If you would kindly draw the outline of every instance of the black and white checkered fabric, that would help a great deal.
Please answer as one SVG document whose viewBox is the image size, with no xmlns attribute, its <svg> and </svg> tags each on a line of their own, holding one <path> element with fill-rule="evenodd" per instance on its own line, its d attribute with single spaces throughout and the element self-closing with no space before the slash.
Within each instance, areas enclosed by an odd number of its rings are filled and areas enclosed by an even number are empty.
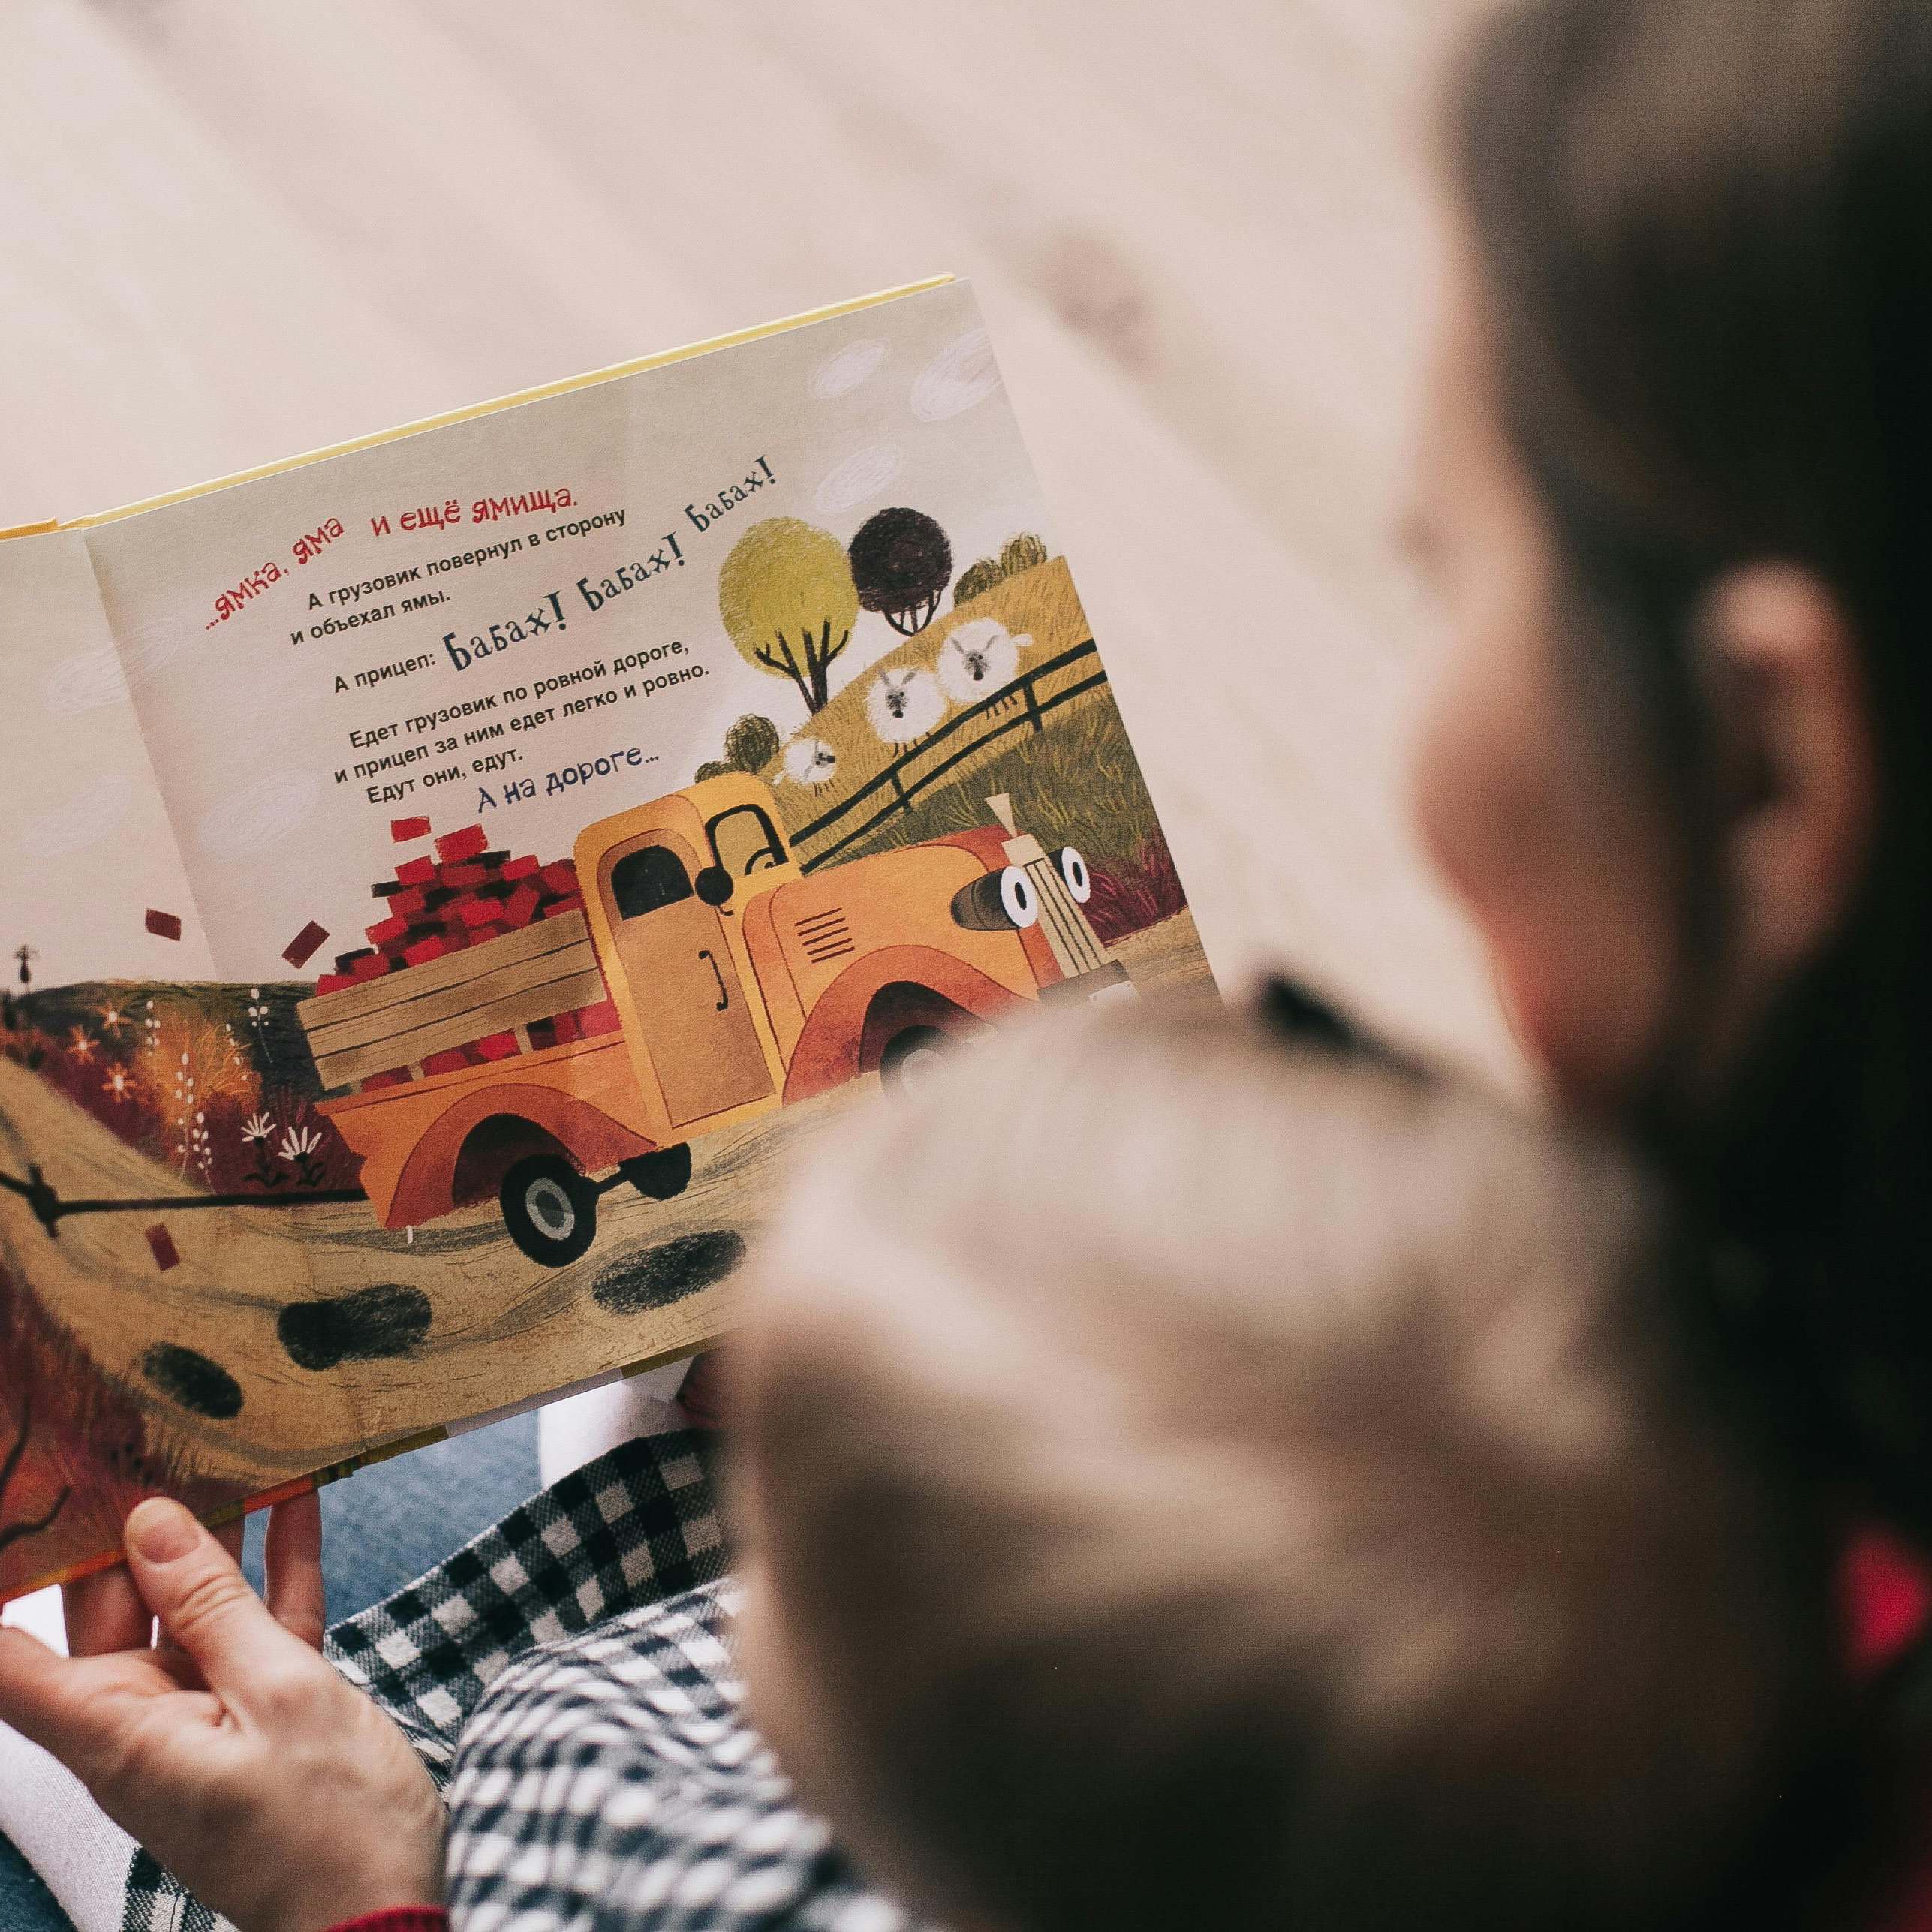
<svg viewBox="0 0 1932 1932">
<path fill-rule="evenodd" d="M 408 1588 L 330 1632 L 330 1658 L 397 1720 L 440 1785 L 447 1785 L 464 1723 L 525 1652 L 579 1638 L 601 1620 L 616 1617 L 633 1624 L 651 1608 L 724 1578 L 727 1542 L 713 1481 L 712 1439 L 682 1431 L 628 1442 L 533 1499 Z M 131 1861 L 122 1932 L 221 1932 L 225 1921 L 199 1903 L 144 1852 Z M 477 1920 L 477 1924 L 551 1927 L 594 1921 L 570 1918 L 564 1907 Z M 777 1925 L 784 1920 L 685 1918 L 664 1924 Z M 566 1806 L 557 1820 L 561 1852 L 579 1828 Z"/>
<path fill-rule="evenodd" d="M 447 1794 L 453 1820 L 447 1864 L 452 1918 L 460 1932 L 909 1932 L 907 1914 L 860 1880 L 821 1821 L 799 1810 L 772 1754 L 743 1720 L 728 1634 L 736 1586 L 724 1581 L 620 1616 L 579 1637 L 533 1651 L 501 1674 L 465 1729 Z"/>
</svg>

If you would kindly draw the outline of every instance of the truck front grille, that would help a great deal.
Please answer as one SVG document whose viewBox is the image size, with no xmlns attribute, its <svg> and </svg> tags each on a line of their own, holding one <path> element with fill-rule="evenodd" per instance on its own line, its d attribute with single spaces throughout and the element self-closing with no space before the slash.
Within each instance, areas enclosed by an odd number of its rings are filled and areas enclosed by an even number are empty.
<svg viewBox="0 0 1932 1932">
<path fill-rule="evenodd" d="M 1083 910 L 1068 891 L 1055 860 L 1050 855 L 1030 861 L 1024 868 L 1035 890 L 1040 908 L 1040 922 L 1063 976 L 1070 979 L 1106 964 L 1109 955 L 1094 932 Z"/>
</svg>

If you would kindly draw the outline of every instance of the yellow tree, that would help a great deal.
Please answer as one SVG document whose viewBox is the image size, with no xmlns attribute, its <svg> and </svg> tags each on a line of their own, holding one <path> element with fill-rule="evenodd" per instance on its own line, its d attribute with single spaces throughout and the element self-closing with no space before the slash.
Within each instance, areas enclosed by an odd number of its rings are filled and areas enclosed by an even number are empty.
<svg viewBox="0 0 1932 1932">
<path fill-rule="evenodd" d="M 721 618 L 740 654 L 761 670 L 792 679 L 810 712 L 817 712 L 827 702 L 829 666 L 847 646 L 859 613 L 859 600 L 845 551 L 835 537 L 796 519 L 776 517 L 747 528 L 726 558 L 720 573 L 718 594 Z"/>
</svg>

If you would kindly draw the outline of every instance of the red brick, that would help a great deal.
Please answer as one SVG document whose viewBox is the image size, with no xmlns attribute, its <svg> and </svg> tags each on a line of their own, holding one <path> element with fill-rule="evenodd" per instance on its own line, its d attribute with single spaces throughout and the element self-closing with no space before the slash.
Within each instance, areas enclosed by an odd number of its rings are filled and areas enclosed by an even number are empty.
<svg viewBox="0 0 1932 1932">
<path fill-rule="evenodd" d="M 424 910 L 426 895 L 421 887 L 408 887 L 397 892 L 387 900 L 388 910 L 392 916 L 412 917 Z"/>
<path fill-rule="evenodd" d="M 580 1035 L 586 1039 L 618 1031 L 621 1024 L 613 1000 L 607 1000 L 596 1005 L 579 1010 L 576 1016 Z"/>
<path fill-rule="evenodd" d="M 409 928 L 409 921 L 402 916 L 392 916 L 366 928 L 366 935 L 372 945 L 380 946 L 403 938 Z"/>
<path fill-rule="evenodd" d="M 515 1032 L 510 1031 L 489 1035 L 474 1043 L 474 1049 L 486 1060 L 492 1061 L 515 1056 L 522 1050 Z"/>
<path fill-rule="evenodd" d="M 428 885 L 434 882 L 436 872 L 435 862 L 429 857 L 425 856 L 406 862 L 395 868 L 396 880 L 405 885 Z"/>
<path fill-rule="evenodd" d="M 158 1223 L 150 1225 L 145 1231 L 145 1236 L 158 1268 L 161 1271 L 167 1271 L 179 1265 L 181 1256 L 166 1225 Z"/>
<path fill-rule="evenodd" d="M 469 934 L 469 943 L 472 946 L 486 944 L 495 939 L 504 936 L 508 928 L 499 923 L 490 923 L 471 928 Z"/>
<path fill-rule="evenodd" d="M 440 936 L 433 934 L 424 937 L 405 949 L 402 957 L 409 966 L 421 964 L 443 955 L 452 949 L 447 941 Z"/>
<path fill-rule="evenodd" d="M 527 926 L 535 916 L 540 896 L 534 886 L 525 884 L 504 902 L 502 909 L 504 922 L 513 929 Z"/>
<path fill-rule="evenodd" d="M 467 1048 L 460 1047 L 446 1050 L 426 1056 L 421 1064 L 423 1073 L 426 1076 L 458 1070 L 472 1064 Z"/>
<path fill-rule="evenodd" d="M 558 862 L 543 866 L 540 875 L 545 885 L 551 890 L 561 894 L 573 894 L 579 891 L 579 882 L 574 863 L 567 860 Z"/>
<path fill-rule="evenodd" d="M 318 996 L 339 991 L 354 983 L 353 975 L 348 972 L 324 973 L 318 977 L 316 990 Z"/>
<path fill-rule="evenodd" d="M 145 927 L 149 934 L 167 940 L 179 941 L 182 935 L 182 922 L 179 915 L 149 907 L 145 913 Z"/>
<path fill-rule="evenodd" d="M 437 858 L 446 863 L 459 862 L 480 854 L 488 848 L 488 841 L 480 826 L 471 826 L 438 838 L 434 843 Z"/>
<path fill-rule="evenodd" d="M 405 1069 L 395 1069 L 378 1073 L 367 1076 L 360 1084 L 360 1091 L 366 1092 L 408 1084 L 411 1077 Z"/>
<path fill-rule="evenodd" d="M 477 864 L 447 865 L 440 869 L 439 883 L 444 886 L 461 889 L 469 889 L 489 883 L 492 875 L 489 868 Z"/>
<path fill-rule="evenodd" d="M 290 966 L 299 970 L 305 966 L 329 937 L 328 930 L 311 919 L 291 940 L 281 955 Z"/>
<path fill-rule="evenodd" d="M 501 876 L 507 880 L 515 880 L 524 878 L 541 870 L 539 862 L 533 855 L 510 859 L 501 868 Z"/>
<path fill-rule="evenodd" d="M 546 919 L 558 916 L 570 912 L 582 910 L 584 903 L 581 896 L 575 894 L 552 901 L 542 908 L 541 916 Z"/>
<path fill-rule="evenodd" d="M 390 826 L 390 834 L 393 841 L 400 842 L 427 837 L 430 831 L 430 822 L 426 817 L 417 817 L 392 820 Z"/>
<path fill-rule="evenodd" d="M 576 1016 L 570 1012 L 555 1016 L 549 1023 L 558 1043 L 575 1041 L 581 1037 L 581 1031 Z"/>
<path fill-rule="evenodd" d="M 501 903 L 492 899 L 479 898 L 463 901 L 459 908 L 460 918 L 465 926 L 471 929 L 495 922 L 501 910 Z"/>
<path fill-rule="evenodd" d="M 390 961 L 380 955 L 371 954 L 355 961 L 351 970 L 352 978 L 357 982 L 385 976 L 390 971 Z"/>
</svg>

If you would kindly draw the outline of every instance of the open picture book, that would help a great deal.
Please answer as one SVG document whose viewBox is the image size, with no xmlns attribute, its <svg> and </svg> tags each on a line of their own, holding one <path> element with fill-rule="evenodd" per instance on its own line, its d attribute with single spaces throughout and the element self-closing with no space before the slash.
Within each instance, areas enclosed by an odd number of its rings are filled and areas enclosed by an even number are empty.
<svg viewBox="0 0 1932 1932">
<path fill-rule="evenodd" d="M 613 369 L 104 516 L 6 534 L 0 560 L 8 694 L 0 728 L 0 1599 L 113 1560 L 127 1510 L 157 1491 L 218 1516 L 539 1398 L 689 1354 L 729 1330 L 736 1268 L 799 1139 L 877 1088 L 907 1089 L 985 1029 L 1041 1003 L 1153 994 L 1208 979 L 1184 897 L 1066 563 L 1056 546 L 971 290 L 943 278 Z"/>
</svg>

